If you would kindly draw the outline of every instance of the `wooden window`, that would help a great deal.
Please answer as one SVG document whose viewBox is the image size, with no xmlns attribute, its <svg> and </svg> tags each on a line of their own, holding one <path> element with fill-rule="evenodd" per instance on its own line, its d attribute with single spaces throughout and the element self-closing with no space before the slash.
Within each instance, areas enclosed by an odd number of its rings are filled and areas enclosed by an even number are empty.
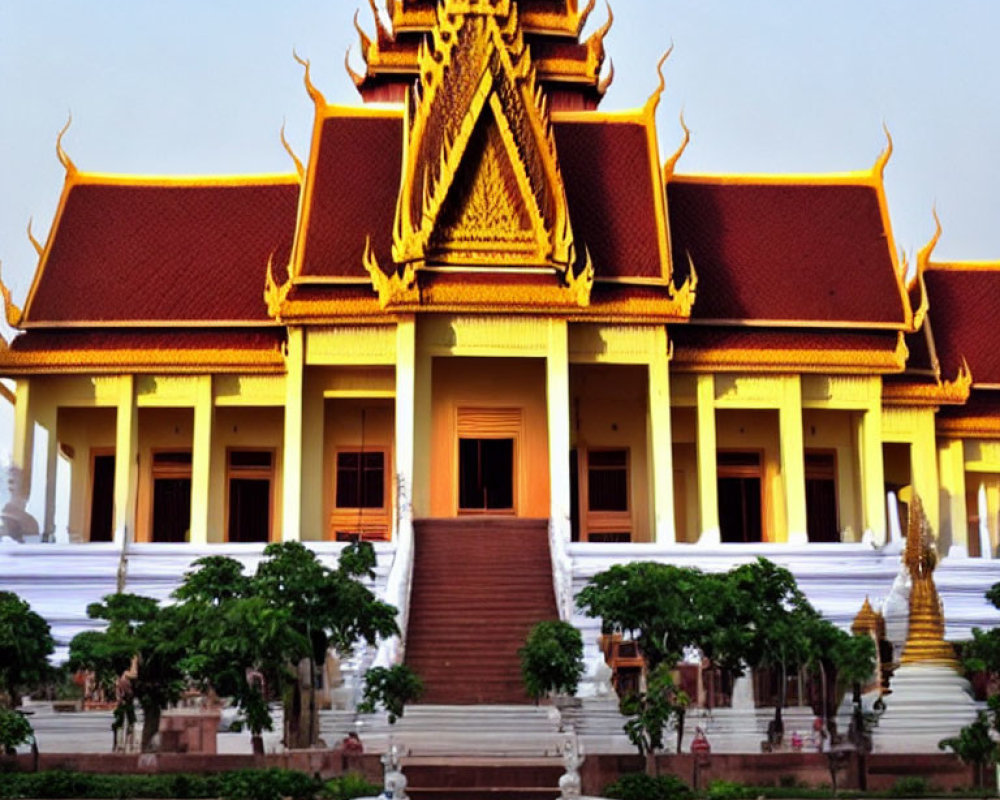
<svg viewBox="0 0 1000 800">
<path fill-rule="evenodd" d="M 90 517 L 90 542 L 111 542 L 113 533 L 115 468 L 116 458 L 113 450 L 93 450 L 91 456 L 91 494 Z"/>
<path fill-rule="evenodd" d="M 186 542 L 189 536 L 191 513 L 191 482 L 192 452 L 188 451 L 154 451 L 152 455 L 152 520 L 151 529 L 153 542 Z"/>
<path fill-rule="evenodd" d="M 628 448 L 591 448 L 586 451 L 583 510 L 585 519 L 586 540 L 593 542 L 629 542 L 632 537 L 632 527 L 630 495 L 629 452 Z"/>
<path fill-rule="evenodd" d="M 757 451 L 721 451 L 717 454 L 718 504 L 721 541 L 727 543 L 762 542 L 763 524 L 763 477 L 761 452 Z"/>
<path fill-rule="evenodd" d="M 832 450 L 806 450 L 804 454 L 807 526 L 808 538 L 810 542 L 840 542 L 836 477 L 836 452 Z"/>
<path fill-rule="evenodd" d="M 388 540 L 390 523 L 387 472 L 386 468 L 389 461 L 388 451 L 384 449 L 362 449 L 355 447 L 338 450 L 335 455 L 334 509 L 331 513 L 330 526 L 331 535 L 336 541 Z"/>
<path fill-rule="evenodd" d="M 272 500 L 274 472 L 274 450 L 253 450 L 231 449 L 227 451 L 228 475 L 228 541 L 233 542 L 268 542 L 271 537 Z"/>
</svg>

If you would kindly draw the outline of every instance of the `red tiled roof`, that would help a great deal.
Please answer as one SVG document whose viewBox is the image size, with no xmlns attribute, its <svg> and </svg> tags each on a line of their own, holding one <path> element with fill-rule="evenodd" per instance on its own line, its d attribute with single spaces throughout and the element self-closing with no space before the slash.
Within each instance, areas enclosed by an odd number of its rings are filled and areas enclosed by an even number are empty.
<svg viewBox="0 0 1000 800">
<path fill-rule="evenodd" d="M 656 221 L 654 179 L 647 131 L 644 125 L 635 121 L 612 121 L 605 119 L 596 122 L 554 121 L 554 134 L 578 253 L 582 254 L 584 243 L 590 251 L 597 279 L 628 277 L 659 278 L 665 273 L 660 256 L 660 231 Z"/>
<path fill-rule="evenodd" d="M 675 270 L 685 271 L 689 253 L 699 277 L 700 289 L 691 319 L 803 321 L 812 323 L 845 322 L 903 325 L 906 317 L 875 187 L 845 184 L 730 183 L 685 178 L 668 183 L 667 198 Z"/>
<path fill-rule="evenodd" d="M 302 268 L 300 274 L 304 277 L 337 277 L 368 278 L 362 262 L 366 240 L 371 235 L 375 255 L 381 264 L 390 262 L 395 209 L 400 183 L 402 139 L 402 116 L 335 116 L 325 119 L 315 155 L 315 171 L 312 184 L 308 187 L 309 217 L 303 241 Z"/>
<path fill-rule="evenodd" d="M 199 321 L 266 321 L 268 317 L 262 297 L 267 260 L 273 253 L 276 266 L 288 264 L 300 186 L 291 178 L 282 183 L 205 185 L 189 184 L 150 185 L 136 182 L 80 182 L 69 187 L 49 251 L 24 318 L 25 324 L 70 324 L 83 321 L 117 323 Z"/>
<path fill-rule="evenodd" d="M 977 267 L 964 270 L 960 265 L 928 269 L 924 274 L 930 305 L 928 315 L 932 320 L 936 348 L 944 375 L 950 377 L 958 371 L 963 357 L 968 361 L 971 370 L 974 386 L 984 384 L 1000 385 L 1000 333 L 997 324 L 997 312 L 1000 307 L 1000 263 L 993 269 Z"/>
</svg>

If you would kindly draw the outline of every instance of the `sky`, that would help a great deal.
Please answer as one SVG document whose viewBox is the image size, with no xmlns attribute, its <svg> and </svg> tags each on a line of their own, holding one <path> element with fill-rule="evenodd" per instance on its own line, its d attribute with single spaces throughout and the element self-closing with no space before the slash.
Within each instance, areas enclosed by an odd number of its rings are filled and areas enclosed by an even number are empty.
<svg viewBox="0 0 1000 800">
<path fill-rule="evenodd" d="M 613 110 L 641 106 L 657 84 L 654 64 L 672 42 L 676 47 L 664 70 L 667 84 L 658 113 L 659 144 L 665 158 L 682 139 L 678 118 L 682 108 L 693 138 L 678 166 L 678 172 L 834 172 L 869 168 L 885 145 L 882 122 L 889 126 L 896 148 L 884 175 L 896 244 L 912 255 L 933 233 L 932 208 L 936 205 L 945 229 L 935 255 L 942 259 L 1000 259 L 1000 225 L 997 216 L 1000 175 L 1000 74 L 993 52 L 1000 21 L 1000 2 L 980 0 L 612 0 L 615 22 L 605 43 L 617 75 L 602 107 Z M 81 171 L 151 174 L 212 174 L 289 172 L 293 167 L 278 138 L 283 120 L 295 151 L 306 157 L 313 110 L 291 50 L 313 61 L 313 81 L 334 104 L 360 102 L 342 64 L 349 46 L 355 69 L 362 69 L 352 17 L 359 8 L 361 25 L 374 29 L 367 0 L 0 0 L 0 263 L 16 303 L 25 301 L 37 259 L 24 230 L 31 217 L 36 237 L 45 242 L 57 205 L 65 173 L 55 154 L 55 138 L 71 110 L 74 119 L 63 145 Z M 604 22 L 607 12 L 601 3 L 590 18 L 585 35 Z M 0 451 L 9 439 L 0 428 Z"/>
</svg>

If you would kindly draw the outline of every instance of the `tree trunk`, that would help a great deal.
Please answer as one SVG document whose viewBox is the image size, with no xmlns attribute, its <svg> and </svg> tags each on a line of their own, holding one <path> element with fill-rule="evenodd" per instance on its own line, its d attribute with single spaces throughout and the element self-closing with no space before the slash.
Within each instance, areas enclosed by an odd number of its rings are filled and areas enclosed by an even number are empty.
<svg viewBox="0 0 1000 800">
<path fill-rule="evenodd" d="M 677 754 L 682 754 L 682 744 L 684 735 L 686 711 L 682 709 L 677 712 L 677 735 L 676 750 Z"/>
<path fill-rule="evenodd" d="M 261 731 L 254 731 L 251 736 L 252 752 L 254 756 L 264 756 L 264 745 Z"/>
<path fill-rule="evenodd" d="M 153 740 L 158 732 L 161 715 L 161 710 L 158 706 L 143 708 L 143 722 L 140 748 L 143 753 L 156 751 L 153 745 Z"/>
<path fill-rule="evenodd" d="M 318 716 L 316 709 L 314 686 L 315 666 L 311 659 L 304 659 L 297 664 L 296 675 L 290 693 L 286 695 L 284 705 L 285 723 L 284 736 L 285 746 L 291 749 L 305 749 L 311 747 L 318 738 Z"/>
</svg>

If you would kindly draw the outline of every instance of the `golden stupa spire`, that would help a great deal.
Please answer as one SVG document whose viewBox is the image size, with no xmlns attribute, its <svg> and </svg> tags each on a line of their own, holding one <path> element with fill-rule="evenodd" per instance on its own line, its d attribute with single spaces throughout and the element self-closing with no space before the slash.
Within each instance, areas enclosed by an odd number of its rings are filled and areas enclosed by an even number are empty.
<svg viewBox="0 0 1000 800">
<path fill-rule="evenodd" d="M 902 664 L 931 662 L 959 669 L 954 653 L 953 647 L 944 640 L 944 618 L 942 606 L 933 578 L 933 573 L 937 560 L 937 556 L 929 526 L 919 496 L 914 494 L 910 509 L 904 561 L 911 578 L 911 588 L 909 602 L 909 624 L 907 638 L 901 658 Z"/>
</svg>

